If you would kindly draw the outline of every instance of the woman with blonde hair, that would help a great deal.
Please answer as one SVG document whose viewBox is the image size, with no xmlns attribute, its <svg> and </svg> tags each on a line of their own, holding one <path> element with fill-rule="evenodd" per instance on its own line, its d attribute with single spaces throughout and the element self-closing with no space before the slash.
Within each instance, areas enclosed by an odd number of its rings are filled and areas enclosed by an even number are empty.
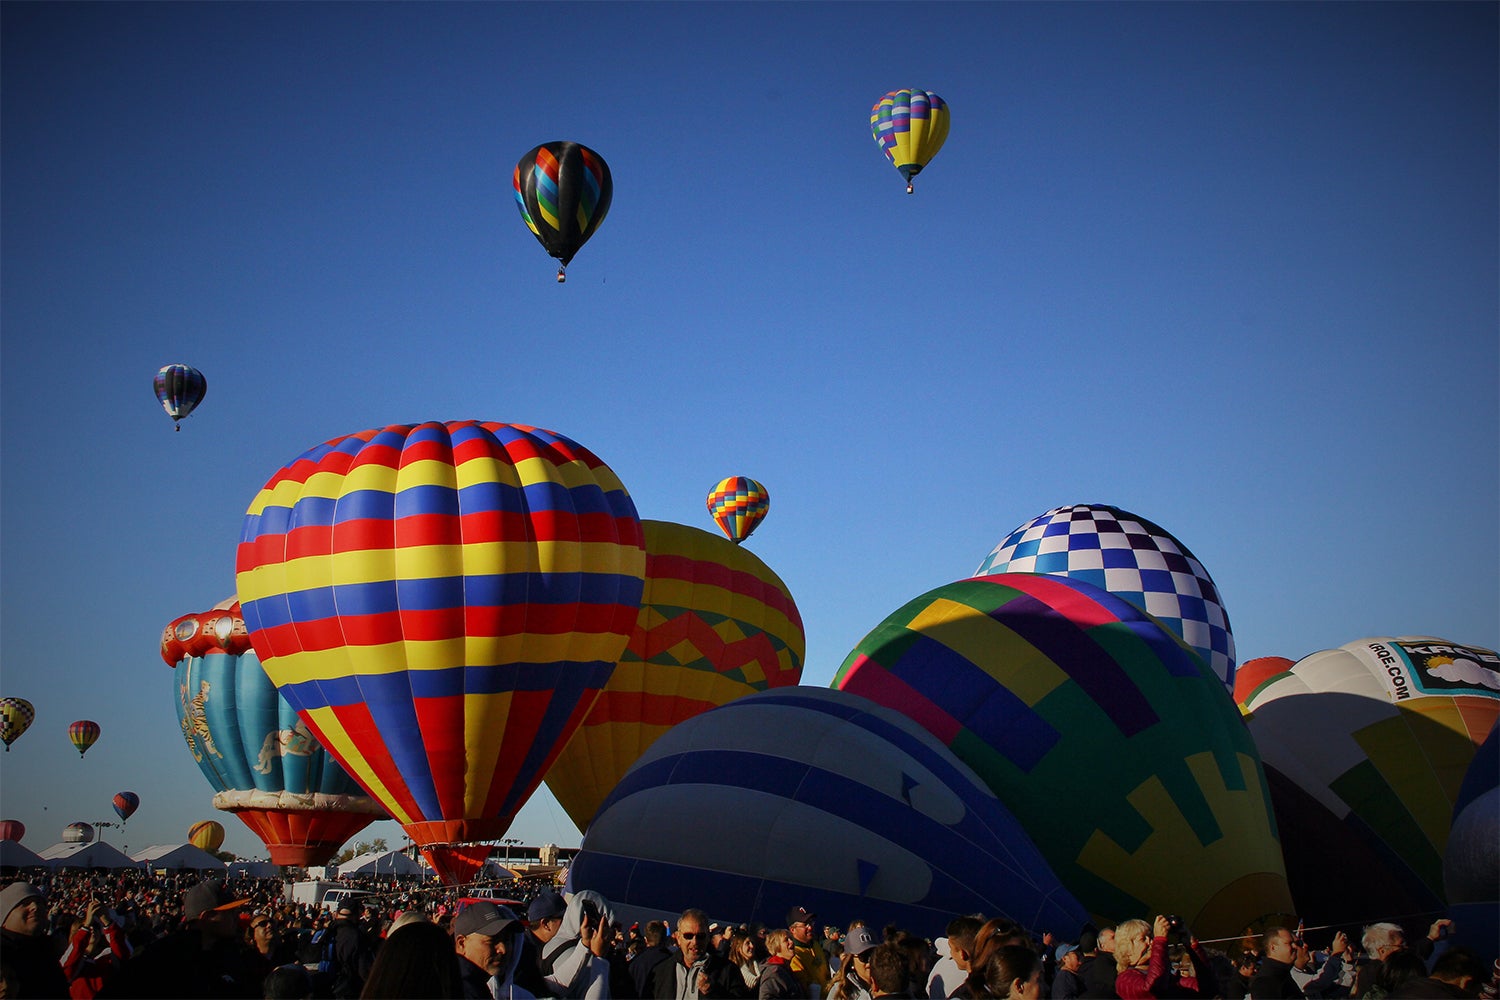
<svg viewBox="0 0 1500 1000">
<path fill-rule="evenodd" d="M 768 931 L 765 941 L 769 956 L 759 975 L 757 990 L 758 1000 L 806 1000 L 807 993 L 801 982 L 791 970 L 790 965 L 793 954 L 794 941 L 787 927 Z"/>
<path fill-rule="evenodd" d="M 1141 918 L 1124 921 L 1115 928 L 1116 994 L 1122 1000 L 1149 1000 L 1153 998 L 1212 997 L 1216 995 L 1217 985 L 1207 956 L 1195 936 L 1189 935 L 1188 952 L 1196 975 L 1182 976 L 1172 968 L 1168 958 L 1167 939 L 1171 924 L 1166 916 L 1158 915 L 1150 927 Z"/>
</svg>

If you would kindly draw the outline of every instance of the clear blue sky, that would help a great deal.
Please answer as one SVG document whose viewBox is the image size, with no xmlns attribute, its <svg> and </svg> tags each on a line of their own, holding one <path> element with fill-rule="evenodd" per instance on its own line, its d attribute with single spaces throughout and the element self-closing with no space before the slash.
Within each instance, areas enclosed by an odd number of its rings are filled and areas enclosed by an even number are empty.
<svg viewBox="0 0 1500 1000">
<path fill-rule="evenodd" d="M 772 512 L 749 544 L 791 587 L 808 629 L 807 683 L 823 687 L 863 635 L 907 599 L 970 574 L 1007 531 L 1055 505 L 1108 502 L 1156 520 L 1195 550 L 1224 594 L 1241 657 L 1305 654 L 1369 635 L 1428 634 L 1493 648 L 1500 643 L 1500 388 L 1497 4 L 95 4 L 4 4 L 3 15 L 3 312 L 0 399 L 0 693 L 33 701 L 38 722 L 0 761 L 0 814 L 26 822 L 31 847 L 53 844 L 68 821 L 109 818 L 112 793 L 131 788 L 143 802 L 119 846 L 181 841 L 191 821 L 217 816 L 177 729 L 157 638 L 164 623 L 229 596 L 241 515 L 279 466 L 316 442 L 383 423 L 471 417 L 542 425 L 576 438 L 613 466 L 644 516 L 711 528 L 702 497 L 723 475 L 748 474 L 770 487 Z M 557 286 L 554 265 L 520 221 L 510 190 L 514 162 L 533 145 L 578 140 L 606 157 L 616 184 L 611 214 Z M 952 134 L 910 198 L 868 134 L 870 104 L 902 86 L 934 90 L 952 106 Z M 209 396 L 177 435 L 151 394 L 152 374 L 178 360 L 206 373 Z M 580 836 L 543 789 L 513 827 L 520 839 L 576 844 Z M 65 734 L 78 717 L 101 723 L 102 741 L 80 761 Z M 238 853 L 262 851 L 239 821 L 221 815 Z"/>
</svg>

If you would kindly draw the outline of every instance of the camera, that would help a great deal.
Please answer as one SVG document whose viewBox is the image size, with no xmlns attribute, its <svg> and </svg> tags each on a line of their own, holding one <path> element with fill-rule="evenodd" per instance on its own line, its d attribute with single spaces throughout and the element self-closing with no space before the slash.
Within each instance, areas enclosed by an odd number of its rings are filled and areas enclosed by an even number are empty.
<svg viewBox="0 0 1500 1000">
<path fill-rule="evenodd" d="M 1168 945 L 1185 944 L 1187 939 L 1184 921 L 1179 915 L 1170 914 L 1166 916 L 1168 926 L 1167 939 Z"/>
</svg>

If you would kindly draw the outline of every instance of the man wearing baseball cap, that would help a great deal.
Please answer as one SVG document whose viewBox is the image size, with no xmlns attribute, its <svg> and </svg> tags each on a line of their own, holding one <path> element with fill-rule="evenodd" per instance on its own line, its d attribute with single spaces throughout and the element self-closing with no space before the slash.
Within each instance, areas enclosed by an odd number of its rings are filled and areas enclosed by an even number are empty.
<svg viewBox="0 0 1500 1000">
<path fill-rule="evenodd" d="M 14 882 L 0 890 L 0 912 L 4 913 L 0 926 L 0 953 L 13 971 L 16 979 L 16 995 L 23 997 L 69 997 L 69 986 L 47 935 L 47 900 L 40 890 L 28 883 Z"/>
<path fill-rule="evenodd" d="M 1082 995 L 1083 981 L 1078 974 L 1081 964 L 1081 952 L 1078 945 L 1062 943 L 1055 947 L 1056 970 L 1051 995 L 1056 1000 L 1074 1000 Z"/>
<path fill-rule="evenodd" d="M 488 901 L 479 901 L 468 905 L 453 921 L 455 948 L 460 960 L 464 997 L 476 1000 L 491 1000 L 495 996 L 520 998 L 531 994 L 513 983 L 513 974 L 521 956 L 517 941 L 521 925 L 511 911 Z M 489 985 L 494 978 L 499 988 L 493 995 Z"/>
<path fill-rule="evenodd" d="M 828 995 L 831 979 L 831 974 L 827 958 L 814 939 L 817 915 L 799 906 L 789 911 L 787 917 L 787 927 L 793 943 L 793 955 L 790 965 L 791 971 L 803 984 L 812 1000 Z"/>
<path fill-rule="evenodd" d="M 221 880 L 209 879 L 195 885 L 182 894 L 182 928 L 154 942 L 125 963 L 99 994 L 100 998 L 199 998 L 203 997 L 254 998 L 261 996 L 261 982 L 255 977 L 248 945 L 243 940 L 239 926 L 239 912 L 249 901 L 232 895 Z"/>
</svg>

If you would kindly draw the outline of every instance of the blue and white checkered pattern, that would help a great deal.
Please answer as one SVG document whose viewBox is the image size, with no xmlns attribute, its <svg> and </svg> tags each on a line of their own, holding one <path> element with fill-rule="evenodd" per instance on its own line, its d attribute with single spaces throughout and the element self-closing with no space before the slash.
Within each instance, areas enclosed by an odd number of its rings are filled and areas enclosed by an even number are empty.
<svg viewBox="0 0 1500 1000">
<path fill-rule="evenodd" d="M 982 562 L 975 576 L 1012 572 L 1033 572 L 1079 579 L 1101 587 L 1152 615 L 1187 642 L 1232 691 L 1235 666 L 1235 644 L 1228 618 L 1213 581 L 1198 559 L 1181 543 L 1159 526 L 1127 511 L 1105 505 L 1075 505 L 1053 509 L 1013 530 Z"/>
</svg>

